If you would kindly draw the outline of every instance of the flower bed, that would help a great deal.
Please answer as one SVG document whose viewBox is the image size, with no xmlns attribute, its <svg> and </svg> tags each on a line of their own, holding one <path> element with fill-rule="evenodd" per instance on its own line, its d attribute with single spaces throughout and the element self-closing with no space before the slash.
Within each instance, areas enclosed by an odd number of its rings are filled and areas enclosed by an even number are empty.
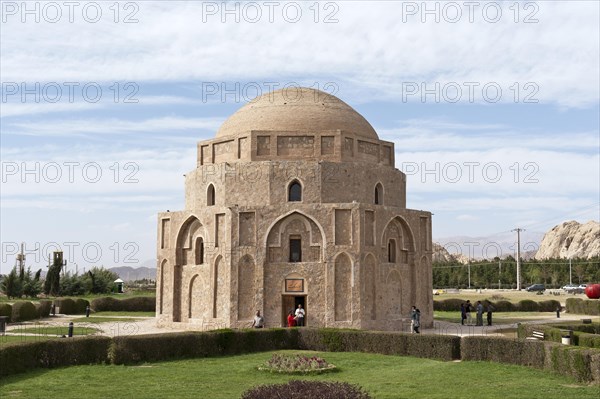
<svg viewBox="0 0 600 399">
<path fill-rule="evenodd" d="M 262 365 L 258 366 L 258 370 L 263 371 L 267 371 L 275 373 L 292 374 L 318 374 L 336 369 L 335 365 L 329 363 L 323 359 L 315 356 L 295 355 L 290 355 L 274 354 L 267 362 Z"/>
</svg>

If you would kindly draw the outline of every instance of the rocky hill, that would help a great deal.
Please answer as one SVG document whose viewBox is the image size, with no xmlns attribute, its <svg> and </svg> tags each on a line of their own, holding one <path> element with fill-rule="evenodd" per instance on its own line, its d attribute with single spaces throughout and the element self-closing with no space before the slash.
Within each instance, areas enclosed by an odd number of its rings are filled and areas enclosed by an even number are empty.
<svg viewBox="0 0 600 399">
<path fill-rule="evenodd" d="M 438 243 L 433 242 L 433 247 L 432 262 L 453 262 L 457 261 L 464 264 L 468 264 L 468 257 L 461 254 L 455 255 L 449 253 L 448 250 Z"/>
<path fill-rule="evenodd" d="M 596 256 L 600 256 L 600 223 L 593 221 L 582 224 L 575 221 L 569 221 L 556 226 L 546 233 L 541 241 L 540 246 L 535 256 L 536 259 L 561 258 L 583 258 L 588 259 Z"/>
<path fill-rule="evenodd" d="M 125 281 L 132 281 L 144 279 L 156 280 L 156 268 L 143 267 L 135 268 L 124 266 L 120 267 L 115 267 L 108 269 L 111 271 L 116 273 L 119 277 Z"/>
</svg>

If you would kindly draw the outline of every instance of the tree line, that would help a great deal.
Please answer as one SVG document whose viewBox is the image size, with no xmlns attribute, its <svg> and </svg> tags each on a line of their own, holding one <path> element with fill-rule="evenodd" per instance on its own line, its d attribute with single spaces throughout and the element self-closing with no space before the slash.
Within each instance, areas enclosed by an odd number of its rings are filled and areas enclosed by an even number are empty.
<svg viewBox="0 0 600 399">
<path fill-rule="evenodd" d="M 489 260 L 477 260 L 467 264 L 463 264 L 457 261 L 433 262 L 433 287 L 438 288 L 468 288 L 469 282 L 469 268 L 471 288 L 516 288 L 516 260 L 510 256 L 504 259 L 496 258 Z M 559 288 L 569 283 L 569 260 L 560 258 L 542 260 L 521 260 L 521 285 L 524 289 L 527 285 L 540 283 L 545 284 L 547 288 Z M 571 259 L 572 280 L 573 284 L 600 283 L 600 256 L 589 259 Z"/>
<path fill-rule="evenodd" d="M 0 290 L 9 298 L 19 298 L 26 297 L 35 298 L 42 293 L 49 296 L 74 296 L 81 295 L 110 293 L 114 288 L 114 281 L 118 278 L 117 274 L 101 267 L 95 267 L 83 274 L 61 273 L 61 268 L 53 267 L 56 265 L 51 265 L 48 271 L 45 279 L 41 279 L 41 269 L 34 274 L 32 273 L 31 268 L 19 270 L 15 266 L 9 274 L 3 277 L 0 283 Z"/>
</svg>

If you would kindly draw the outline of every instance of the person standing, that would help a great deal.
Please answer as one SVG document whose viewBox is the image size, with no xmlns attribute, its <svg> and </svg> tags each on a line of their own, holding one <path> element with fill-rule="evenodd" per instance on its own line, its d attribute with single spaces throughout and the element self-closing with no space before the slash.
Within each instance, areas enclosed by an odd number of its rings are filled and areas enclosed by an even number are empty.
<svg viewBox="0 0 600 399">
<path fill-rule="evenodd" d="M 257 310 L 256 314 L 253 321 L 252 326 L 254 328 L 264 328 L 264 319 L 261 315 L 259 310 Z"/>
<path fill-rule="evenodd" d="M 472 319 L 471 314 L 472 306 L 470 302 L 470 300 L 467 300 L 465 307 L 466 322 L 468 326 L 472 324 Z"/>
<path fill-rule="evenodd" d="M 464 302 L 463 304 L 462 302 L 460 306 L 461 318 L 461 325 L 464 325 L 466 317 L 466 310 Z"/>
<path fill-rule="evenodd" d="M 303 309 L 301 304 L 298 304 L 298 307 L 295 312 L 296 320 L 296 324 L 299 328 L 300 327 L 304 326 L 305 310 Z"/>
<path fill-rule="evenodd" d="M 487 306 L 487 324 L 488 326 L 492 326 L 492 314 L 495 309 L 492 304 L 492 303 L 488 301 Z"/>
<path fill-rule="evenodd" d="M 482 301 L 477 301 L 476 311 L 477 313 L 476 325 L 479 326 L 483 326 L 483 306 L 481 302 Z"/>
<path fill-rule="evenodd" d="M 419 333 L 420 323 L 420 310 L 415 307 L 417 306 L 412 306 L 411 313 L 411 333 Z"/>
</svg>

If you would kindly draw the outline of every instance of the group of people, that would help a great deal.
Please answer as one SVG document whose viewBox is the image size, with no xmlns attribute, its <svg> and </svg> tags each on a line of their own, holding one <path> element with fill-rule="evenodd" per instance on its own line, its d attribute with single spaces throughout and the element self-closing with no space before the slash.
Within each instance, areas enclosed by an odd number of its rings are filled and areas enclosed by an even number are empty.
<svg viewBox="0 0 600 399">
<path fill-rule="evenodd" d="M 481 301 L 477 301 L 477 303 L 474 307 L 469 300 L 467 300 L 466 303 L 462 303 L 460 308 L 461 312 L 461 325 L 472 325 L 472 319 L 471 312 L 474 311 L 476 312 L 476 326 L 483 326 L 483 319 L 484 307 Z M 488 301 L 487 306 L 485 310 L 487 313 L 487 325 L 490 326 L 492 325 L 492 316 L 494 309 L 493 305 Z"/>
<path fill-rule="evenodd" d="M 287 319 L 288 327 L 300 327 L 304 326 L 304 321 L 306 313 L 301 304 L 299 304 L 296 310 L 290 310 Z M 251 328 L 264 328 L 265 322 L 264 317 L 260 315 L 260 310 L 257 310 Z"/>
</svg>

